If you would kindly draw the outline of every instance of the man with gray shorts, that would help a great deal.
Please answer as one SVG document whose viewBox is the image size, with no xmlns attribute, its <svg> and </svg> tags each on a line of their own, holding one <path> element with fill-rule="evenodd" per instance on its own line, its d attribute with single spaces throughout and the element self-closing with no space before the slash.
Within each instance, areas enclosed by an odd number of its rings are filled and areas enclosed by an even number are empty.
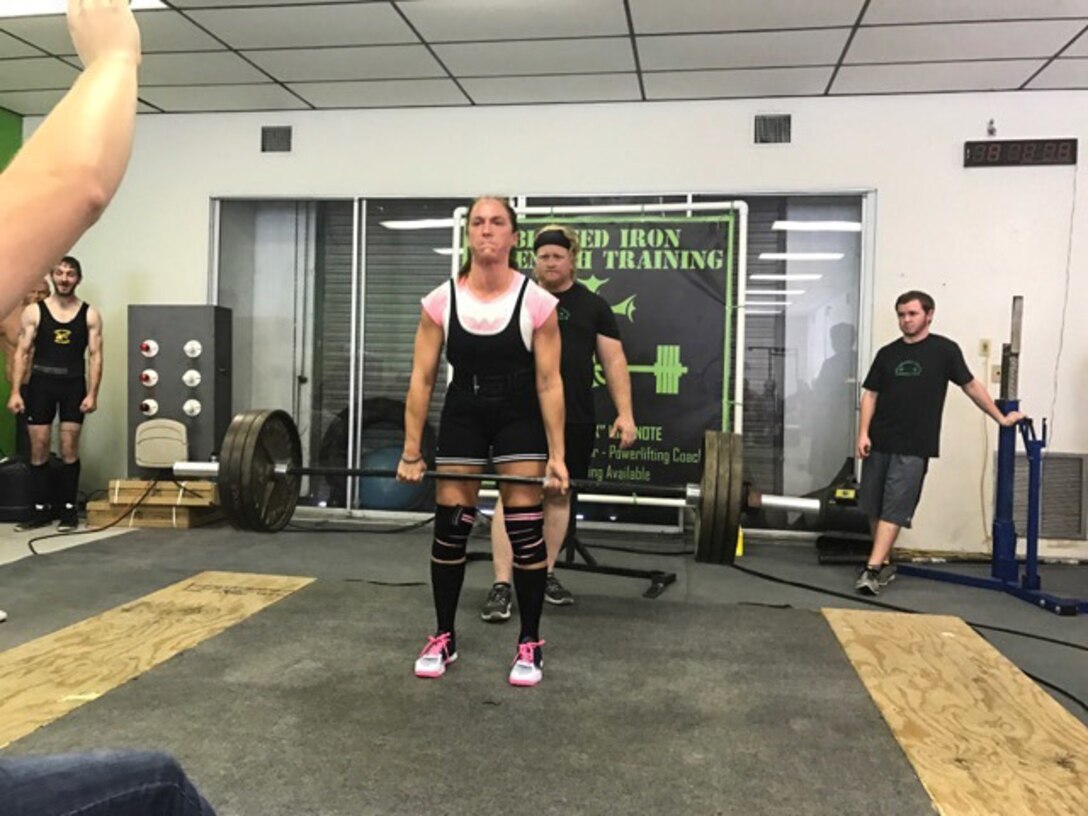
<svg viewBox="0 0 1088 816">
<path fill-rule="evenodd" d="M 957 384 L 982 411 L 1004 426 L 1014 425 L 1024 416 L 1019 411 L 1003 415 L 984 386 L 968 369 L 961 350 L 953 340 L 929 332 L 935 309 L 934 299 L 922 291 L 908 291 L 895 300 L 901 338 L 879 350 L 863 383 L 856 451 L 863 462 L 859 502 L 870 521 L 873 543 L 867 564 L 854 585 L 858 593 L 875 595 L 895 577 L 895 569 L 890 563 L 890 554 L 901 527 L 910 528 L 930 459 L 938 457 L 942 414 L 949 381 Z"/>
</svg>

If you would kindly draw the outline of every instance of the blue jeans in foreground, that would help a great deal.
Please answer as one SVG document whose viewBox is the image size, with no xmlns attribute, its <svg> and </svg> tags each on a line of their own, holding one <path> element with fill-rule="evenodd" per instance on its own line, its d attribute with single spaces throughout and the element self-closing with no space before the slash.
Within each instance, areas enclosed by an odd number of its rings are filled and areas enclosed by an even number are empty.
<svg viewBox="0 0 1088 816">
<path fill-rule="evenodd" d="M 4 816 L 215 816 L 215 811 L 194 787 L 176 760 L 166 754 L 140 751 L 104 751 L 84 754 L 34 756 L 18 758 L 0 757 L 0 813 Z"/>
</svg>

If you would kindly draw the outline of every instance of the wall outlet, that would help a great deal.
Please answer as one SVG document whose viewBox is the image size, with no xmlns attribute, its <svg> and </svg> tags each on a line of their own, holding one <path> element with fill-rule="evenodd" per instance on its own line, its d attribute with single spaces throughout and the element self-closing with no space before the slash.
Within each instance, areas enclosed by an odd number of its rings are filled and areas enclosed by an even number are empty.
<svg viewBox="0 0 1088 816">
<path fill-rule="evenodd" d="M 1001 383 L 1002 374 L 1001 365 L 995 364 L 990 367 L 990 378 L 992 383 L 997 384 Z"/>
<path fill-rule="evenodd" d="M 979 355 L 984 358 L 989 358 L 991 353 L 991 339 L 981 339 L 979 343 Z"/>
</svg>

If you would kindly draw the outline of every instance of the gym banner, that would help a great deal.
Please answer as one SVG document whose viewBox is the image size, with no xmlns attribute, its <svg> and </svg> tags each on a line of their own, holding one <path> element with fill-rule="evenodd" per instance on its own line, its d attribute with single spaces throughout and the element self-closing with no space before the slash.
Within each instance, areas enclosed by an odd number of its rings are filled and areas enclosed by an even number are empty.
<svg viewBox="0 0 1088 816">
<path fill-rule="evenodd" d="M 629 368 L 638 438 L 634 446 L 624 451 L 607 435 L 615 413 L 599 362 L 596 367 L 595 402 L 598 421 L 596 446 L 589 476 L 594 480 L 666 484 L 698 483 L 702 472 L 701 451 L 704 429 L 724 429 L 728 415 L 727 386 L 730 378 L 732 322 L 735 214 L 727 212 L 712 215 L 563 217 L 524 218 L 518 255 L 520 269 L 533 268 L 532 235 L 543 223 L 563 223 L 578 231 L 581 246 L 577 280 L 608 301 L 616 315 Z"/>
</svg>

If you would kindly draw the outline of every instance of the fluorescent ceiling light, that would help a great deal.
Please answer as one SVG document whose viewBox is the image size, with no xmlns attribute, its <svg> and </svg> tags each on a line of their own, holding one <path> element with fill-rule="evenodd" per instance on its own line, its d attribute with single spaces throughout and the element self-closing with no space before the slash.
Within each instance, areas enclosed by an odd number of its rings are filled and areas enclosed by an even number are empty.
<svg viewBox="0 0 1088 816">
<path fill-rule="evenodd" d="M 805 294 L 805 290 L 793 289 L 784 289 L 780 290 L 770 289 L 746 289 L 746 295 L 767 296 L 799 296 Z"/>
<path fill-rule="evenodd" d="M 745 314 L 749 316 L 756 315 L 773 315 L 782 314 L 784 310 L 750 310 L 746 309 Z"/>
<path fill-rule="evenodd" d="M 749 281 L 812 281 L 822 279 L 823 274 L 805 273 L 797 273 L 793 274 L 753 274 L 748 277 Z"/>
<path fill-rule="evenodd" d="M 380 222 L 383 227 L 393 230 L 420 230 L 425 229 L 452 228 L 454 221 L 450 218 L 443 219 L 426 219 L 386 221 Z"/>
<path fill-rule="evenodd" d="M 0 18 L 35 16 L 64 15 L 67 10 L 67 0 L 0 0 Z M 167 8 L 161 0 L 132 0 L 131 7 L 134 11 Z"/>
<path fill-rule="evenodd" d="M 781 220 L 773 222 L 772 230 L 780 230 L 810 232 L 861 232 L 861 222 L 843 221 L 802 221 Z"/>
<path fill-rule="evenodd" d="M 752 307 L 767 307 L 788 306 L 792 305 L 792 302 L 788 301 L 745 301 L 744 306 L 745 308 Z"/>
<path fill-rule="evenodd" d="M 440 255 L 447 256 L 453 256 L 453 248 L 433 248 L 433 252 Z"/>
<path fill-rule="evenodd" d="M 796 261 L 834 261 L 844 259 L 844 253 L 838 252 L 764 252 L 759 255 L 759 260 Z"/>
</svg>

